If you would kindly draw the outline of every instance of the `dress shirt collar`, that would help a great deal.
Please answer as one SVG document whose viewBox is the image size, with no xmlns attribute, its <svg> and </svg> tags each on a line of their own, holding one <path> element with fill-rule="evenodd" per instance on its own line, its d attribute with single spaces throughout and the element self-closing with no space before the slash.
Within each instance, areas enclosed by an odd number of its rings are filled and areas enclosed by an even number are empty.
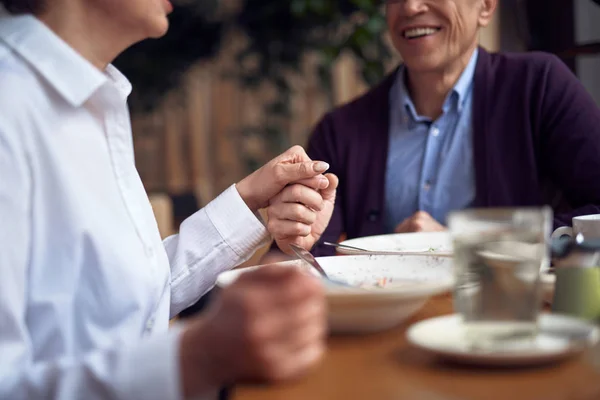
<svg viewBox="0 0 600 400">
<path fill-rule="evenodd" d="M 0 6 L 0 40 L 21 57 L 50 85 L 70 104 L 75 107 L 81 106 L 102 86 L 110 80 L 125 99 L 131 93 L 131 83 L 114 67 L 110 64 L 104 72 L 99 70 L 67 44 L 43 23 L 33 16 L 25 14 L 17 15 L 11 15 Z"/>
<path fill-rule="evenodd" d="M 455 101 L 458 112 L 462 111 L 468 94 L 472 87 L 476 63 L 478 56 L 479 50 L 477 47 L 471 57 L 469 62 L 443 104 L 443 111 L 447 112 Z M 397 72 L 396 80 L 391 90 L 392 101 L 391 104 L 394 110 L 399 104 L 402 108 L 403 112 L 406 112 L 415 122 L 429 121 L 426 117 L 419 116 L 413 103 L 406 85 L 406 70 L 404 65 L 401 65 Z"/>
</svg>

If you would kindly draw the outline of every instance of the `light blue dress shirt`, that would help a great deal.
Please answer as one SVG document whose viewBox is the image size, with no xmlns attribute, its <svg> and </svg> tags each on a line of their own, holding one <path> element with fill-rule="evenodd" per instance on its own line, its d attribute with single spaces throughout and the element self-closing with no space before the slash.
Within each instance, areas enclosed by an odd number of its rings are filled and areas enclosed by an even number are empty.
<svg viewBox="0 0 600 400">
<path fill-rule="evenodd" d="M 386 179 L 385 207 L 387 232 L 393 232 L 398 224 L 418 211 L 426 211 L 440 223 L 445 224 L 447 212 L 468 207 L 474 199 L 475 193 L 473 156 L 472 151 L 472 97 L 473 79 L 478 52 L 476 49 L 469 63 L 443 104 L 443 113 L 435 122 L 428 118 L 418 115 L 405 85 L 405 71 L 402 66 L 398 71 L 396 80 L 390 92 L 390 132 Z"/>
</svg>

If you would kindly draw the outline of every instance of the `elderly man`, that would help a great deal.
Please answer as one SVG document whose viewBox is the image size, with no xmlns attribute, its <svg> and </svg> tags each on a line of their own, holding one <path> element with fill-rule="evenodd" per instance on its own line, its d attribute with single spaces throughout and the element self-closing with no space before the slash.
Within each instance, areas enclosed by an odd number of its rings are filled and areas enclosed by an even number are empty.
<svg viewBox="0 0 600 400">
<path fill-rule="evenodd" d="M 0 255 L 0 399 L 172 399 L 210 396 L 220 387 L 241 379 L 286 379 L 303 373 L 323 355 L 326 323 L 322 286 L 313 278 L 294 269 L 269 268 L 246 274 L 223 292 L 205 313 L 174 329 L 168 330 L 169 319 L 210 289 L 219 273 L 244 261 L 267 237 L 269 232 L 256 216 L 257 209 L 269 206 L 281 217 L 269 219 L 270 234 L 299 242 L 309 249 L 318 237 L 312 226 L 325 226 L 331 215 L 338 180 L 332 174 L 322 175 L 329 165 L 309 159 L 301 148 L 293 148 L 230 188 L 183 223 L 179 234 L 161 242 L 150 205 L 134 165 L 131 131 L 126 100 L 131 88 L 127 80 L 109 63 L 124 49 L 143 38 L 161 36 L 167 29 L 168 0 L 0 0 Z"/>
<path fill-rule="evenodd" d="M 555 227 L 569 224 L 574 215 L 600 213 L 600 110 L 574 75 L 554 56 L 541 53 L 507 54 L 491 54 L 478 46 L 479 29 L 489 24 L 499 0 L 386 0 L 387 21 L 393 44 L 404 63 L 381 83 L 363 96 L 327 114 L 317 126 L 308 146 L 308 156 L 327 161 L 340 180 L 334 215 L 321 239 L 335 243 L 343 234 L 349 238 L 396 232 L 442 231 L 449 211 L 470 207 L 535 206 L 551 204 L 555 212 Z M 333 254 L 333 248 L 317 245 L 312 252 L 319 255 Z"/>
</svg>

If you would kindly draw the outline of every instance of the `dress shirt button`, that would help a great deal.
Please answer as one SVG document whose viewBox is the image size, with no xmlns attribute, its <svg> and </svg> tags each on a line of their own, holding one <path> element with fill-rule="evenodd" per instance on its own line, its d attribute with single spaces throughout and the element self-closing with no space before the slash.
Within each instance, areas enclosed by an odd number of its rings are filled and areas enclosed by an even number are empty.
<svg viewBox="0 0 600 400">
<path fill-rule="evenodd" d="M 423 190 L 428 191 L 429 191 L 431 187 L 431 183 L 430 181 L 426 181 L 423 185 Z"/>
<path fill-rule="evenodd" d="M 379 218 L 380 214 L 379 210 L 373 209 L 374 210 L 370 210 L 368 216 L 367 215 L 367 220 L 370 222 L 376 222 Z"/>
<path fill-rule="evenodd" d="M 439 128 L 435 127 L 433 127 L 431 133 L 434 137 L 437 137 L 438 136 L 440 132 Z"/>
</svg>

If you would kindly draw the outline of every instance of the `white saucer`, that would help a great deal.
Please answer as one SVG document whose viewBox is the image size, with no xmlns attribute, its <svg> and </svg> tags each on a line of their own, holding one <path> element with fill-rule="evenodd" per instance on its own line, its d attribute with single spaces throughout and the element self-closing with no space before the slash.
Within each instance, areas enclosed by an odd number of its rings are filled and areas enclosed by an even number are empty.
<svg viewBox="0 0 600 400">
<path fill-rule="evenodd" d="M 527 345 L 507 351 L 484 351 L 471 348 L 464 339 L 461 315 L 454 314 L 430 319 L 419 322 L 410 327 L 407 333 L 408 341 L 413 345 L 423 350 L 452 361 L 476 365 L 499 366 L 528 366 L 556 362 L 581 353 L 588 347 L 594 345 L 598 340 L 600 336 L 599 328 L 581 320 L 565 316 L 553 314 L 542 314 L 538 320 L 539 332 L 536 338 Z"/>
</svg>

